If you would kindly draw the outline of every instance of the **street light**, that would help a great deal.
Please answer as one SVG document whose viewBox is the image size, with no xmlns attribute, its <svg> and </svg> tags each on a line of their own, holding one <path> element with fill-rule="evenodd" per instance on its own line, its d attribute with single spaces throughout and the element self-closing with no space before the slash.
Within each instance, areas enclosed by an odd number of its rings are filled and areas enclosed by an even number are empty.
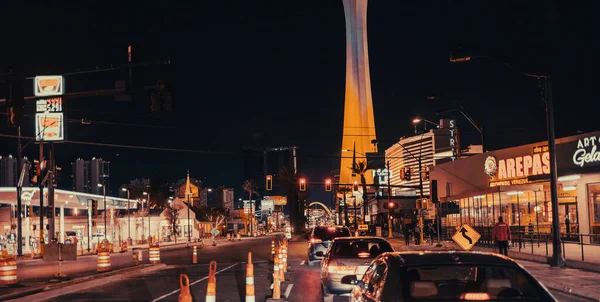
<svg viewBox="0 0 600 302">
<path fill-rule="evenodd" d="M 106 186 L 102 184 L 97 184 L 98 187 L 102 187 L 103 188 L 104 202 L 104 240 L 107 240 L 106 236 L 107 232 L 107 216 L 106 197 Z"/>
<path fill-rule="evenodd" d="M 551 261 L 551 266 L 558 267 L 564 267 L 565 261 L 562 255 L 560 237 L 559 210 L 558 198 L 557 173 L 557 163 L 556 154 L 554 113 L 553 102 L 551 75 L 541 75 L 526 73 L 516 70 L 509 64 L 492 57 L 486 56 L 474 56 L 460 55 L 453 53 L 450 57 L 451 63 L 460 62 L 465 62 L 469 61 L 473 58 L 480 58 L 487 59 L 498 62 L 513 70 L 527 77 L 536 79 L 539 82 L 543 82 L 542 98 L 546 106 L 546 121 L 550 160 L 550 181 L 552 212 L 553 244 L 552 245 L 553 253 Z"/>
<path fill-rule="evenodd" d="M 131 246 L 132 244 L 132 239 L 130 235 L 131 228 L 130 219 L 130 190 L 127 188 L 122 188 L 122 191 L 127 192 L 127 206 L 128 224 L 128 237 L 127 242 L 128 246 Z"/>
<path fill-rule="evenodd" d="M 143 195 L 147 195 L 148 197 L 147 201 L 148 215 L 148 232 L 149 234 L 148 239 L 148 243 L 151 243 L 152 239 L 151 232 L 151 227 L 150 212 L 151 208 L 150 207 L 150 193 L 146 192 L 143 192 Z M 143 207 L 143 202 L 142 205 Z M 143 221 L 143 218 L 142 219 Z"/>
</svg>

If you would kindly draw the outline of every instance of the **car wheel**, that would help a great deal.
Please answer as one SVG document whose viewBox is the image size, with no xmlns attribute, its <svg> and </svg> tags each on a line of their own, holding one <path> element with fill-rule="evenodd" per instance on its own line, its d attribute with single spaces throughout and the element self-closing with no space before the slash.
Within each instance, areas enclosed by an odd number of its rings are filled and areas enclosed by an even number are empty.
<svg viewBox="0 0 600 302">
<path fill-rule="evenodd" d="M 321 286 L 322 290 L 322 294 L 323 302 L 333 302 L 334 298 L 334 296 L 333 294 L 329 294 L 323 285 Z"/>
</svg>

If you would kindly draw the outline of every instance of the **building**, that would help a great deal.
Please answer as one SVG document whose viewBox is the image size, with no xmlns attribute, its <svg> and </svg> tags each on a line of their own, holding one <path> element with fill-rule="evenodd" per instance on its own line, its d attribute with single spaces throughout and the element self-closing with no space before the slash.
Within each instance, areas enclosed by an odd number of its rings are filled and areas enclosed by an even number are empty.
<svg viewBox="0 0 600 302">
<path fill-rule="evenodd" d="M 549 180 L 550 166 L 550 158 L 546 141 L 488 152 L 433 167 L 430 175 L 431 179 L 437 180 L 438 195 L 441 202 L 440 213 L 442 225 L 449 230 L 459 225 L 468 224 L 479 230 L 483 237 L 489 236 L 489 230 L 501 215 L 510 226 L 515 236 L 527 236 L 524 234 L 548 235 L 551 231 L 552 211 L 557 210 L 559 214 L 560 231 L 569 240 L 600 243 L 600 173 L 600 153 L 596 150 L 600 144 L 600 131 L 556 139 L 556 148 L 559 200 L 559 209 L 552 209 Z M 568 234 L 592 234 L 581 236 L 572 236 Z"/>
<path fill-rule="evenodd" d="M 73 190 L 77 192 L 96 194 L 100 195 L 104 194 L 103 186 L 106 185 L 107 189 L 107 195 L 111 195 L 110 182 L 110 162 L 95 157 L 88 161 L 82 159 L 78 159 L 72 163 L 72 172 Z"/>
<path fill-rule="evenodd" d="M 17 165 L 17 158 L 13 157 L 11 154 L 6 157 L 0 156 L 0 187 L 16 187 L 18 183 L 20 175 Z M 26 187 L 30 186 L 30 177 L 29 170 L 30 164 L 27 158 L 25 156 L 23 163 L 26 168 L 22 186 Z"/>
<path fill-rule="evenodd" d="M 222 188 L 218 190 L 217 190 L 215 198 L 216 198 L 217 204 L 219 206 L 223 208 L 231 213 L 234 211 L 234 189 L 232 188 Z"/>
<path fill-rule="evenodd" d="M 278 176 L 282 168 L 284 168 L 293 173 L 297 173 L 298 169 L 297 164 L 297 147 L 292 146 L 290 147 L 283 147 L 258 149 L 246 148 L 243 151 L 243 170 L 244 180 L 254 180 L 257 188 L 259 196 L 270 195 L 282 195 L 286 193 L 281 186 L 281 182 Z M 273 175 L 273 186 L 271 191 L 266 192 L 266 175 Z"/>
<path fill-rule="evenodd" d="M 342 139 L 340 169 L 340 183 L 348 184 L 356 180 L 351 170 L 352 166 L 352 158 L 343 153 L 343 150 L 353 150 L 356 154 L 361 155 L 371 152 L 377 152 L 377 146 L 371 142 L 376 139 L 375 123 L 371 90 L 368 49 L 367 26 L 367 0 L 343 0 L 345 14 L 346 32 L 346 76 L 343 133 Z M 366 176 L 367 183 L 372 183 L 372 178 L 370 174 Z"/>
</svg>

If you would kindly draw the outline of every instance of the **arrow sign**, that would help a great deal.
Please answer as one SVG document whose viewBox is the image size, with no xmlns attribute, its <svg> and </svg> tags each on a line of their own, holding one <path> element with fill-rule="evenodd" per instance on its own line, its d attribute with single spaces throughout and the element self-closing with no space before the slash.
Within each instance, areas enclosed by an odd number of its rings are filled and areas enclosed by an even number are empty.
<svg viewBox="0 0 600 302">
<path fill-rule="evenodd" d="M 472 244 L 472 239 L 468 236 L 465 234 L 468 233 L 468 230 L 463 227 L 462 229 L 461 227 L 460 233 L 462 233 L 463 238 L 467 239 L 470 245 Z"/>
<path fill-rule="evenodd" d="M 481 235 L 471 227 L 466 224 L 461 226 L 458 230 L 452 237 L 453 241 L 462 248 L 467 251 L 471 249 L 477 242 L 480 239 Z"/>
</svg>

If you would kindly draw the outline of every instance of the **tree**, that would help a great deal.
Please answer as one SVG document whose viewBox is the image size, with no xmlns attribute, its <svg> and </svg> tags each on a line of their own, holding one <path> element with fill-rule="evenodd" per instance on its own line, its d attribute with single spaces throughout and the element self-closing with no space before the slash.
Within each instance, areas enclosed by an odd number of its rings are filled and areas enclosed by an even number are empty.
<svg viewBox="0 0 600 302">
<path fill-rule="evenodd" d="M 216 207 L 208 208 L 208 207 L 202 209 L 202 213 L 209 221 L 213 223 L 214 227 L 214 228 L 218 228 L 225 220 L 226 216 L 226 212 L 224 208 L 220 207 Z"/>
<path fill-rule="evenodd" d="M 181 209 L 173 205 L 171 205 L 166 207 L 161 215 L 161 216 L 165 217 L 165 221 L 166 219 L 168 223 L 169 231 L 170 235 L 174 237 L 175 243 L 177 243 L 177 237 L 180 236 L 181 232 L 179 216 L 179 210 Z"/>
<path fill-rule="evenodd" d="M 168 197 L 169 189 L 169 185 L 159 174 L 154 173 L 150 180 L 150 198 L 151 198 L 150 202 L 151 208 L 163 208 L 167 205 L 166 201 Z"/>
<path fill-rule="evenodd" d="M 149 211 L 146 207 L 144 210 L 139 210 L 135 212 L 133 214 L 136 226 L 136 231 L 141 228 L 142 232 L 142 239 L 140 240 L 144 241 L 146 238 L 145 233 L 145 229 L 146 223 L 144 223 L 144 218 L 148 216 L 149 215 Z"/>
<path fill-rule="evenodd" d="M 305 198 L 300 198 L 299 194 L 298 181 L 297 173 L 292 169 L 284 167 L 279 170 L 278 177 L 280 185 L 287 193 L 287 200 L 290 211 L 290 220 L 293 227 L 296 232 L 302 232 L 305 228 L 305 222 L 306 218 L 304 214 L 304 209 L 305 207 L 304 202 Z M 303 192 L 304 195 L 308 193 Z"/>
<path fill-rule="evenodd" d="M 348 222 L 348 213 L 347 200 L 345 200 L 345 203 L 343 207 L 343 213 L 342 211 L 343 216 L 343 220 L 346 226 Z M 348 195 L 346 194 L 352 191 L 351 187 L 343 186 L 338 188 L 337 192 L 343 194 L 343 196 L 344 196 Z"/>
<path fill-rule="evenodd" d="M 256 185 L 254 181 L 255 180 L 246 180 L 243 185 L 243 190 L 247 192 L 249 197 L 250 205 L 250 212 L 252 212 L 253 204 L 252 200 L 253 196 L 257 193 Z M 250 233 L 254 232 L 253 227 L 253 221 L 254 213 L 249 213 L 251 214 L 247 217 L 250 217 L 250 223 L 249 221 L 250 227 Z"/>
<path fill-rule="evenodd" d="M 362 191 L 363 207 L 363 223 L 366 223 L 366 217 L 368 213 L 368 199 L 367 188 L 366 190 L 367 185 L 365 175 L 367 173 L 368 169 L 367 165 L 365 161 L 360 161 L 362 162 L 354 163 L 351 171 L 355 174 L 359 175 L 361 180 Z"/>
</svg>

